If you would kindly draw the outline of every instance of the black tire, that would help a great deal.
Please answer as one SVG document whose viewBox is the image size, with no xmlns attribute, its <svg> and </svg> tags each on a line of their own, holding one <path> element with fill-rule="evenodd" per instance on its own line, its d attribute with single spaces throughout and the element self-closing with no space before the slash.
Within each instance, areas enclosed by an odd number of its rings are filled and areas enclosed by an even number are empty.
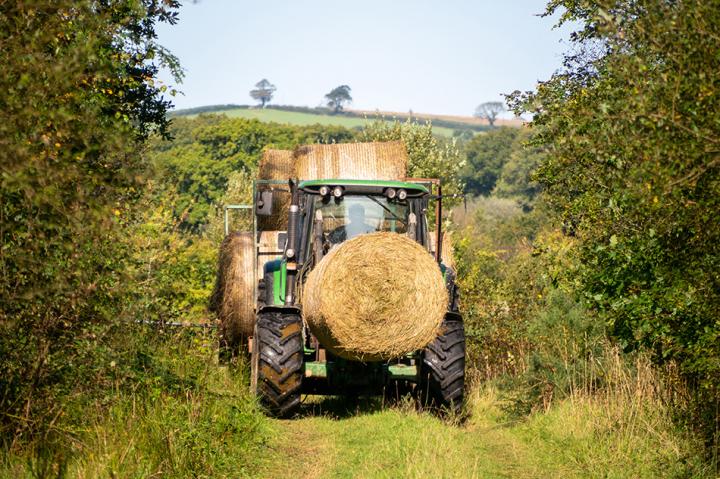
<svg viewBox="0 0 720 479">
<path fill-rule="evenodd" d="M 466 355 L 464 327 L 461 319 L 446 319 L 441 328 L 441 334 L 429 345 L 423 350 L 422 357 L 420 385 L 420 397 L 422 406 L 440 408 L 453 413 L 459 413 L 462 409 L 464 394 L 465 353 Z"/>
<path fill-rule="evenodd" d="M 302 321 L 298 314 L 274 313 L 259 313 L 257 320 L 253 341 L 251 381 L 253 388 L 263 404 L 272 415 L 279 417 L 289 417 L 299 408 L 303 371 L 303 356 Z"/>
</svg>

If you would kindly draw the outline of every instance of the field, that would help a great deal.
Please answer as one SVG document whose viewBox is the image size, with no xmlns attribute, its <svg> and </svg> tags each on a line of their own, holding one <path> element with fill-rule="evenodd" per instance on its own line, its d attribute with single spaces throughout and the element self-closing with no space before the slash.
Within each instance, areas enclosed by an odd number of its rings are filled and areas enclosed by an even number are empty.
<svg viewBox="0 0 720 479">
<path fill-rule="evenodd" d="M 237 108 L 229 110 L 217 111 L 216 114 L 223 114 L 229 117 L 255 119 L 265 122 L 273 122 L 282 124 L 301 125 L 299 126 L 316 124 L 325 125 L 337 125 L 349 128 L 361 128 L 367 125 L 374 118 L 374 114 L 368 114 L 366 119 L 353 117 L 307 113 L 270 109 L 272 108 L 262 109 Z M 454 130 L 450 128 L 440 127 L 433 127 L 433 131 L 437 134 L 448 137 L 452 137 Z M 178 113 L 183 116 L 193 117 L 197 115 L 184 115 L 180 112 Z M 386 116 L 390 121 L 394 118 L 391 116 Z M 402 122 L 405 119 L 399 118 Z"/>
</svg>

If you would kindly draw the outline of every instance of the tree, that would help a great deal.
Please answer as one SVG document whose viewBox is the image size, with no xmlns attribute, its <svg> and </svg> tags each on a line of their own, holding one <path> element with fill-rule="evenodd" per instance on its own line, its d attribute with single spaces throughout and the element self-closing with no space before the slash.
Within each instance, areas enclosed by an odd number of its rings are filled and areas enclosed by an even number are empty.
<svg viewBox="0 0 720 479">
<path fill-rule="evenodd" d="M 461 171 L 461 175 L 466 184 L 465 192 L 475 195 L 489 195 L 493 190 L 504 166 L 508 161 L 516 145 L 516 140 L 522 133 L 520 128 L 500 127 L 475 136 L 465 146 L 467 162 Z"/>
<path fill-rule="evenodd" d="M 276 89 L 275 85 L 271 84 L 267 79 L 263 79 L 255 85 L 255 89 L 250 91 L 250 95 L 252 98 L 261 102 L 260 106 L 263 108 L 270 102 Z"/>
<path fill-rule="evenodd" d="M 505 111 L 505 105 L 501 102 L 486 102 L 479 105 L 476 109 L 474 116 L 483 119 L 487 120 L 490 126 L 492 127 L 499 114 Z"/>
<path fill-rule="evenodd" d="M 493 194 L 499 197 L 515 198 L 525 209 L 530 209 L 541 189 L 540 185 L 534 179 L 534 174 L 545 158 L 544 149 L 537 146 L 525 145 L 527 141 L 527 135 L 523 134 L 515 141 L 513 149 L 507 161 L 502 168 L 495 187 Z"/>
<path fill-rule="evenodd" d="M 717 217 L 720 210 L 720 99 L 720 12 L 717 1 L 694 0 L 663 2 L 603 0 L 592 2 L 553 0 L 545 14 L 561 13 L 561 21 L 581 26 L 571 37 L 575 47 L 564 59 L 565 68 L 538 86 L 537 91 L 510 96 L 516 112 L 532 112 L 536 144 L 549 147 L 537 177 L 545 188 L 546 196 L 581 240 L 579 282 L 583 296 L 606 321 L 614 338 L 627 350 L 647 348 L 658 362 L 674 361 L 696 387 L 700 416 L 717 457 L 717 406 L 720 395 L 720 224 Z"/>
<path fill-rule="evenodd" d="M 0 85 L 3 120 L 0 124 L 0 246 L 0 402 L 3 412 L 0 422 L 0 442 L 7 444 L 25 439 L 55 423 L 69 400 L 79 401 L 85 391 L 108 387 L 110 372 L 105 365 L 118 354 L 127 335 L 129 303 L 127 225 L 134 220 L 136 200 L 144 187 L 145 163 L 142 153 L 143 140 L 153 132 L 166 133 L 168 101 L 162 97 L 167 88 L 159 84 L 156 75 L 160 64 L 177 67 L 177 61 L 156 43 L 156 22 L 175 23 L 179 2 L 164 0 L 37 0 L 30 2 L 5 2 L 0 15 Z"/>
<path fill-rule="evenodd" d="M 332 91 L 325 95 L 327 102 L 328 107 L 333 109 L 334 113 L 340 112 L 343 108 L 344 104 L 352 102 L 352 98 L 350 94 L 351 88 L 347 85 L 342 85 L 333 89 Z"/>
<path fill-rule="evenodd" d="M 153 165 L 159 181 L 158 185 L 163 191 L 173 191 L 174 221 L 182 233 L 205 233 L 209 222 L 214 215 L 233 173 L 240 173 L 253 177 L 263 149 L 268 146 L 283 149 L 291 149 L 301 144 L 346 142 L 354 139 L 356 133 L 341 126 L 321 125 L 294 126 L 213 115 L 201 115 L 193 119 L 182 117 L 174 118 L 170 131 L 174 142 L 153 142 L 147 156 Z"/>
</svg>

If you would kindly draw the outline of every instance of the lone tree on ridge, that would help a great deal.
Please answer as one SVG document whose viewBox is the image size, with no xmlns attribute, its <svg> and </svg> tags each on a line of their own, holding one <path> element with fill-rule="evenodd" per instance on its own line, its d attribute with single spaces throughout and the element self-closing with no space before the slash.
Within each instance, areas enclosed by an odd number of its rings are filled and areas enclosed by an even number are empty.
<svg viewBox="0 0 720 479">
<path fill-rule="evenodd" d="M 254 99 L 260 101 L 261 108 L 265 108 L 266 104 L 270 102 L 274 93 L 276 89 L 275 85 L 271 84 L 267 79 L 263 79 L 255 85 L 255 89 L 250 91 L 250 96 Z"/>
<path fill-rule="evenodd" d="M 483 119 L 487 120 L 490 126 L 493 127 L 498 115 L 506 110 L 505 105 L 501 102 L 486 102 L 479 105 L 476 109 L 474 116 Z"/>
<path fill-rule="evenodd" d="M 334 113 L 340 112 L 343 108 L 344 104 L 352 102 L 352 98 L 350 94 L 351 88 L 347 85 L 342 85 L 335 88 L 324 96 L 327 100 L 327 106 L 333 109 Z"/>
</svg>

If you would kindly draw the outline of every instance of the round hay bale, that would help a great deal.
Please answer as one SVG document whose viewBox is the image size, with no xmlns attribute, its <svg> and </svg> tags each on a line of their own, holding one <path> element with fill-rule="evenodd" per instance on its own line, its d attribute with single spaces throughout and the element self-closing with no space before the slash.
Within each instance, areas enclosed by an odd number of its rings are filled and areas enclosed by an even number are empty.
<svg viewBox="0 0 720 479">
<path fill-rule="evenodd" d="M 252 233 L 245 233 L 233 232 L 224 239 L 220 249 L 218 273 L 213 294 L 210 303 L 210 310 L 218 314 L 221 341 L 229 347 L 236 348 L 244 337 L 252 335 L 255 320 L 254 281 L 253 273 L 254 261 L 254 245 Z"/>
<path fill-rule="evenodd" d="M 271 180 L 281 180 L 286 181 L 295 176 L 293 154 L 293 150 L 283 150 L 269 149 L 264 151 L 259 163 L 258 174 L 258 179 Z M 273 196 L 273 216 L 257 216 L 258 229 L 266 231 L 271 231 L 286 230 L 289 216 L 290 194 L 282 192 L 276 192 Z"/>
<path fill-rule="evenodd" d="M 396 180 L 407 176 L 408 155 L 404 143 L 400 141 L 384 142 L 331 144 L 306 145 L 297 148 L 294 153 L 295 171 L 299 180 L 336 179 L 357 179 Z"/>
<path fill-rule="evenodd" d="M 303 293 L 303 315 L 310 328 L 322 345 L 338 356 L 348 359 L 367 361 L 379 361 L 394 358 L 424 348 L 436 337 L 448 306 L 448 294 L 438 265 L 423 247 L 407 237 L 395 233 L 381 232 L 356 237 L 341 244 L 330 251 L 309 275 Z"/>
<path fill-rule="evenodd" d="M 444 231 L 442 235 L 442 240 L 441 261 L 446 266 L 455 269 L 455 260 L 454 247 L 452 241 L 452 234 L 448 231 Z M 435 245 L 436 239 L 436 231 L 429 231 L 430 248 L 432 252 L 436 251 Z"/>
<path fill-rule="evenodd" d="M 455 269 L 455 261 L 454 248 L 452 240 L 452 234 L 448 231 L 443 232 L 442 241 L 441 259 L 444 265 L 450 268 Z"/>
</svg>

